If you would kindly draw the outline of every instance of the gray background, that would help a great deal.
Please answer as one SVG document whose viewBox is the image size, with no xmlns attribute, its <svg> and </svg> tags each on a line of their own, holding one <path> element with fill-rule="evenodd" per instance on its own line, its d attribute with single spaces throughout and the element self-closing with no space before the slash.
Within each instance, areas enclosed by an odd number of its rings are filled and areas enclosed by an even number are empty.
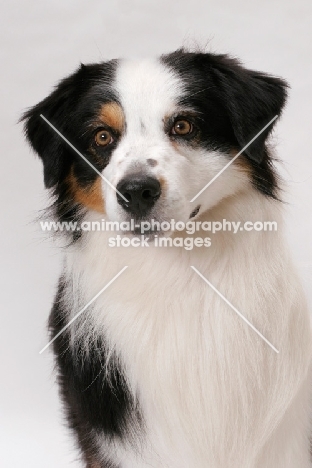
<svg viewBox="0 0 312 468">
<path fill-rule="evenodd" d="M 51 353 L 47 351 L 39 357 L 38 351 L 47 343 L 46 322 L 61 264 L 60 252 L 49 238 L 41 233 L 35 221 L 38 211 L 47 206 L 47 197 L 43 188 L 41 164 L 24 143 L 21 126 L 16 123 L 22 111 L 45 97 L 59 79 L 70 73 L 82 62 L 100 61 L 121 56 L 148 56 L 170 51 L 182 45 L 193 45 L 194 41 L 211 51 L 228 52 L 241 58 L 246 66 L 285 77 L 291 85 L 290 97 L 287 108 L 275 134 L 274 141 L 284 164 L 279 164 L 279 170 L 288 184 L 287 235 L 309 299 L 312 304 L 311 225 L 311 185 L 312 180 L 310 116 L 311 112 L 312 44 L 311 22 L 312 4 L 310 0 L 204 1 L 195 0 L 163 1 L 124 0 L 114 1 L 72 1 L 36 2 L 32 0 L 6 3 L 2 0 L 0 16 L 2 45 L 1 56 L 1 184 L 1 332 L 0 465 L 9 468 L 51 468 L 80 467 L 72 440 L 64 426 L 53 373 Z"/>
</svg>

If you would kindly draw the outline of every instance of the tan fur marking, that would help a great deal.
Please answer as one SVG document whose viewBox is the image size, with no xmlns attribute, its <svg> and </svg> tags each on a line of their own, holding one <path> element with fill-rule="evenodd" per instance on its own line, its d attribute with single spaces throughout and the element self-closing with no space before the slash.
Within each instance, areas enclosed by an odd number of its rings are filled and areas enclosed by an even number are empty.
<svg viewBox="0 0 312 468">
<path fill-rule="evenodd" d="M 124 127 L 124 121 L 125 121 L 123 112 L 121 108 L 118 104 L 114 102 L 110 102 L 102 106 L 100 111 L 99 118 L 103 124 L 107 125 L 113 129 L 121 133 Z"/>
<path fill-rule="evenodd" d="M 234 164 L 243 172 L 244 172 L 249 175 L 251 174 L 251 170 L 250 167 L 243 154 L 242 154 L 234 161 L 233 165 Z M 234 158 L 239 152 L 239 150 L 233 149 L 230 152 L 231 157 Z"/>
<path fill-rule="evenodd" d="M 68 179 L 69 183 L 70 190 L 76 202 L 81 204 L 90 209 L 103 213 L 105 213 L 104 205 L 104 201 L 102 193 L 101 182 L 101 178 L 97 177 L 93 184 L 87 187 L 81 187 L 72 171 Z"/>
</svg>

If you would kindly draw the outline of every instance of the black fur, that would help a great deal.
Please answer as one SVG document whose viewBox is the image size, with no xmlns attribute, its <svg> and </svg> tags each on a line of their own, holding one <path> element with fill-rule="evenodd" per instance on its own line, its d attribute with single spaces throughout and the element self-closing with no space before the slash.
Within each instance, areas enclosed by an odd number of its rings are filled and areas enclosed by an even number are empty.
<svg viewBox="0 0 312 468">
<path fill-rule="evenodd" d="M 53 207 L 54 216 L 60 221 L 77 221 L 83 213 L 83 207 L 73 200 L 68 187 L 67 179 L 72 169 L 82 188 L 92 183 L 98 175 L 39 117 L 42 113 L 101 172 L 109 162 L 110 155 L 115 146 L 97 149 L 95 154 L 90 143 L 94 140 L 94 128 L 90 126 L 103 103 L 118 100 L 112 85 L 118 62 L 112 61 L 103 64 L 82 66 L 73 74 L 61 82 L 49 96 L 24 114 L 26 137 L 43 161 L 45 186 L 52 189 L 55 200 Z M 208 149 L 219 149 L 228 154 L 234 149 L 240 150 L 276 115 L 280 115 L 286 99 L 286 83 L 280 79 L 243 68 L 238 61 L 227 56 L 201 53 L 190 53 L 180 50 L 162 57 L 162 62 L 179 74 L 184 81 L 186 92 L 180 103 L 196 110 L 196 127 L 200 129 L 197 143 Z M 104 368 L 108 356 L 104 339 L 94 338 L 87 354 L 78 340 L 72 345 L 68 329 L 53 342 L 58 369 L 60 387 L 70 425 L 76 433 L 88 467 L 97 462 L 104 468 L 119 468 L 109 460 L 100 459 L 94 439 L 94 434 L 105 434 L 108 443 L 114 439 L 131 438 L 131 430 L 144 426 L 140 411 L 129 390 L 117 355 L 108 374 Z M 242 155 L 251 170 L 254 186 L 265 195 L 276 198 L 277 183 L 271 160 L 265 141 L 273 127 L 273 123 Z M 62 277 L 49 321 L 51 337 L 55 336 L 67 323 L 69 313 L 68 306 L 70 302 L 70 287 Z M 79 241 L 79 234 L 75 233 L 73 240 Z M 193 144 L 191 140 L 185 139 L 185 144 Z M 116 135 L 116 146 L 120 138 Z"/>
<path fill-rule="evenodd" d="M 85 183 L 95 178 L 96 174 L 48 125 L 40 116 L 43 115 L 82 152 L 87 151 L 86 157 L 92 157 L 87 152 L 89 148 L 88 143 L 88 124 L 90 124 L 101 104 L 117 99 L 110 86 L 113 79 L 117 63 L 115 60 L 104 64 L 82 65 L 76 72 L 60 82 L 56 88 L 49 96 L 25 113 L 22 118 L 25 122 L 25 133 L 33 148 L 42 159 L 44 166 L 44 178 L 46 187 L 50 188 L 56 186 L 66 177 L 73 162 L 77 164 L 77 173 Z M 95 161 L 91 161 L 95 166 L 99 164 L 98 170 L 102 165 Z"/>
<path fill-rule="evenodd" d="M 233 59 L 226 55 L 218 55 L 206 53 L 190 53 L 182 49 L 170 54 L 162 56 L 162 61 L 180 75 L 184 83 L 186 91 L 185 96 L 181 98 L 181 104 L 190 106 L 202 115 L 202 120 L 197 122 L 201 129 L 201 142 L 208 149 L 218 149 L 227 152 L 234 148 L 240 150 L 274 117 L 280 115 L 285 103 L 287 85 L 285 81 L 262 73 L 245 69 L 238 60 Z M 265 141 L 273 128 L 274 122 L 244 151 L 245 158 L 251 168 L 254 186 L 264 194 L 276 199 L 277 180 Z"/>
<path fill-rule="evenodd" d="M 25 134 L 32 147 L 43 161 L 45 186 L 51 189 L 54 200 L 52 207 L 52 213 L 59 221 L 80 221 L 82 207 L 74 202 L 70 193 L 67 180 L 72 168 L 80 186 L 87 186 L 93 182 L 97 176 L 96 172 L 41 118 L 42 114 L 101 172 L 108 163 L 110 155 L 114 147 L 102 150 L 95 155 L 91 147 L 91 141 L 93 141 L 94 129 L 90 126 L 102 104 L 112 101 L 118 101 L 111 86 L 114 77 L 117 61 L 112 61 L 101 64 L 83 65 L 73 74 L 61 81 L 53 92 L 46 98 L 25 113 L 22 118 L 25 122 Z M 74 241 L 81 233 L 73 232 Z"/>
<path fill-rule="evenodd" d="M 100 461 L 105 468 L 117 468 L 115 464 L 108 459 L 104 463 L 98 452 L 94 439 L 94 434 L 105 435 L 108 444 L 116 439 L 121 439 L 126 436 L 128 441 L 137 426 L 142 432 L 143 424 L 139 408 L 130 393 L 121 368 L 116 357 L 112 359 L 113 365 L 106 369 L 107 357 L 106 345 L 102 338 L 97 338 L 86 354 L 82 342 L 76 341 L 74 347 L 71 343 L 69 330 L 65 330 L 53 343 L 53 347 L 58 369 L 58 380 L 60 385 L 61 395 L 66 408 L 68 423 L 78 436 L 78 442 L 87 463 L 91 463 L 95 460 Z M 65 327 L 68 320 L 68 311 L 65 304 L 70 300 L 70 283 L 66 282 L 65 278 L 61 277 L 55 301 L 50 315 L 49 326 L 51 338 L 55 336 Z M 83 326 L 87 326 L 84 322 Z"/>
<path fill-rule="evenodd" d="M 54 198 L 53 211 L 59 221 L 79 221 L 82 208 L 73 201 L 68 190 L 66 179 L 72 168 L 80 185 L 88 187 L 98 175 L 40 117 L 41 113 L 80 151 L 84 154 L 100 172 L 109 162 L 110 154 L 118 143 L 118 134 L 115 144 L 94 153 L 91 146 L 94 130 L 89 126 L 103 103 L 118 100 L 112 85 L 118 61 L 112 61 L 101 64 L 82 65 L 75 73 L 64 79 L 48 97 L 26 112 L 22 118 L 25 122 L 25 133 L 33 148 L 43 160 L 45 184 L 47 188 L 53 188 Z M 162 62 L 179 74 L 185 83 L 186 94 L 181 100 L 181 104 L 187 105 L 198 111 L 201 116 L 196 123 L 200 130 L 201 145 L 208 149 L 219 149 L 227 153 L 234 149 L 240 150 L 276 115 L 280 115 L 286 99 L 286 84 L 283 80 L 261 73 L 245 69 L 238 61 L 227 56 L 204 53 L 187 52 L 182 49 L 161 57 Z M 264 194 L 276 198 L 277 190 L 277 180 L 269 153 L 265 142 L 273 127 L 274 122 L 245 151 L 243 156 L 251 169 L 254 186 Z M 81 232 L 76 232 L 73 239 L 78 238 Z"/>
</svg>

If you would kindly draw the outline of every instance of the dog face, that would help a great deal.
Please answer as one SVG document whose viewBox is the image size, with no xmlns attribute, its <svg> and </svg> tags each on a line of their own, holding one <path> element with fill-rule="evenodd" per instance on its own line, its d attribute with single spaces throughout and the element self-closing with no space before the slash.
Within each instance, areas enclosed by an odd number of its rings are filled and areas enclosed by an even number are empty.
<svg viewBox="0 0 312 468">
<path fill-rule="evenodd" d="M 201 53 L 191 53 L 180 50 L 155 60 L 130 61 L 124 60 L 107 62 L 102 64 L 82 66 L 72 75 L 61 82 L 52 94 L 24 115 L 26 134 L 31 144 L 43 161 L 46 187 L 52 188 L 57 199 L 56 208 L 58 218 L 74 217 L 86 210 L 94 210 L 105 214 L 109 220 L 120 221 L 155 219 L 160 222 L 172 219 L 185 221 L 208 210 L 224 198 L 234 194 L 251 184 L 266 195 L 275 197 L 276 181 L 265 142 L 274 124 L 269 126 L 220 177 L 191 203 L 191 199 L 274 117 L 280 115 L 286 96 L 286 84 L 282 80 L 243 68 L 237 61 L 225 56 Z M 42 114 L 82 154 L 77 154 L 42 118 Z M 89 161 L 89 166 L 81 155 Z"/>
</svg>

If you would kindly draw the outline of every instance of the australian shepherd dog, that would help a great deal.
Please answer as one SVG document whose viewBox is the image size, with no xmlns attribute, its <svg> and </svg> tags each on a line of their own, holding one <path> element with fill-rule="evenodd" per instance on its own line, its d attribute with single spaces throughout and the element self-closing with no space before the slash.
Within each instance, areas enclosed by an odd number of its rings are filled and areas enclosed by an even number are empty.
<svg viewBox="0 0 312 468">
<path fill-rule="evenodd" d="M 85 464 L 89 468 L 310 468 L 310 433 L 311 387 L 310 371 L 311 341 L 309 316 L 303 292 L 283 237 L 283 198 L 268 139 L 286 101 L 287 85 L 282 79 L 244 68 L 239 61 L 228 56 L 181 49 L 156 59 L 112 60 L 104 63 L 83 65 L 59 83 L 51 94 L 23 115 L 26 137 L 43 162 L 45 186 L 51 191 L 54 221 L 75 223 L 76 228 L 67 233 L 63 268 L 49 322 L 50 337 L 56 360 L 60 390 L 68 422 L 74 433 Z M 83 223 L 120 223 L 115 231 L 82 229 Z M 275 223 L 277 230 L 259 229 L 268 222 Z M 192 233 L 179 228 L 192 222 L 195 227 Z M 207 231 L 209 225 L 223 227 L 212 233 Z M 228 226 L 239 222 L 235 233 Z"/>
</svg>

